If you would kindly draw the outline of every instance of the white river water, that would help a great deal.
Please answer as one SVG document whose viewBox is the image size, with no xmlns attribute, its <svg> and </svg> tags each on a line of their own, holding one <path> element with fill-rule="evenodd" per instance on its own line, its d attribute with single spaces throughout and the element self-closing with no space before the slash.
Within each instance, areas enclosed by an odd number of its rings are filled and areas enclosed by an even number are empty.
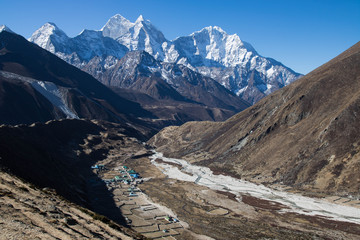
<svg viewBox="0 0 360 240">
<path fill-rule="evenodd" d="M 239 196 L 242 194 L 248 194 L 255 197 L 280 203 L 290 208 L 288 209 L 282 209 L 281 212 L 293 212 L 305 215 L 318 216 L 322 216 L 332 220 L 356 223 L 356 224 L 360 224 L 360 209 L 354 207 L 335 204 L 322 199 L 306 197 L 300 195 L 268 188 L 263 185 L 259 185 L 228 176 L 220 175 L 214 175 L 210 168 L 193 165 L 184 160 L 164 157 L 163 154 L 154 151 L 154 153 L 150 158 L 151 162 L 170 178 L 179 180 L 192 182 L 209 188 L 214 190 L 218 190 L 230 192 Z M 165 162 L 174 163 L 182 166 L 181 170 L 175 166 L 169 164 L 156 162 L 155 159 L 160 159 Z"/>
</svg>

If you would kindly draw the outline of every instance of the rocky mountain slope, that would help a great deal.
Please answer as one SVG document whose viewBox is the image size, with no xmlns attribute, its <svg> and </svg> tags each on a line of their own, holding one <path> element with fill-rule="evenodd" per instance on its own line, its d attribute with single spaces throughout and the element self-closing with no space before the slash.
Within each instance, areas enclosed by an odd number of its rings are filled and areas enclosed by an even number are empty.
<svg viewBox="0 0 360 240">
<path fill-rule="evenodd" d="M 236 113 L 248 107 L 250 105 L 236 96 L 228 90 L 212 79 L 193 71 L 182 65 L 161 62 L 154 59 L 151 55 L 144 51 L 131 51 L 126 54 L 116 65 L 111 68 L 99 70 L 98 65 L 92 60 L 82 68 L 91 74 L 106 85 L 139 91 L 159 100 L 172 100 L 177 101 L 198 103 L 210 107 L 214 107 L 235 112 Z"/>
<path fill-rule="evenodd" d="M 253 106 L 224 122 L 219 123 L 205 122 L 195 122 L 187 123 L 179 127 L 172 127 L 166 128 L 149 140 L 159 151 L 164 152 L 167 156 L 180 157 L 197 164 L 209 166 L 217 172 L 221 172 L 264 184 L 279 183 L 289 185 L 299 189 L 317 193 L 322 192 L 355 197 L 359 197 L 360 180 L 358 173 L 360 169 L 359 127 L 360 75 L 360 42 L 332 60 L 290 85 L 263 99 Z"/>
<path fill-rule="evenodd" d="M 143 108 L 154 114 L 157 118 L 152 120 L 153 125 L 159 126 L 157 129 L 161 130 L 163 127 L 171 125 L 180 125 L 186 122 L 191 121 L 221 121 L 229 118 L 236 113 L 234 110 L 229 110 L 221 108 L 215 107 L 209 107 L 199 103 L 188 100 L 183 100 L 179 101 L 171 99 L 163 99 L 159 100 L 141 92 L 129 89 L 125 89 L 116 87 L 112 87 L 113 91 L 114 91 L 122 96 L 127 99 L 133 101 L 140 103 Z M 160 83 L 159 87 L 163 86 Z"/>
<path fill-rule="evenodd" d="M 141 16 L 133 23 L 118 14 L 109 19 L 109 20 L 100 31 L 84 30 L 76 37 L 70 38 L 53 23 L 46 23 L 31 36 L 29 40 L 48 50 L 70 63 L 86 71 L 90 69 L 85 65 L 93 64 L 92 68 L 101 71 L 108 70 L 115 66 L 127 51 L 142 50 L 146 51 L 157 60 L 167 63 L 181 64 L 207 77 L 212 78 L 231 91 L 250 103 L 254 103 L 263 97 L 292 82 L 301 76 L 273 59 L 260 56 L 250 44 L 242 41 L 236 34 L 230 35 L 219 27 L 207 27 L 188 36 L 180 37 L 171 41 L 167 40 L 161 32 L 147 20 Z M 117 81 L 116 76 L 107 78 L 105 82 Z M 87 71 L 92 74 L 96 77 L 96 72 Z M 167 80 L 169 75 L 162 80 Z M 175 74 L 169 77 L 176 77 Z"/>
</svg>

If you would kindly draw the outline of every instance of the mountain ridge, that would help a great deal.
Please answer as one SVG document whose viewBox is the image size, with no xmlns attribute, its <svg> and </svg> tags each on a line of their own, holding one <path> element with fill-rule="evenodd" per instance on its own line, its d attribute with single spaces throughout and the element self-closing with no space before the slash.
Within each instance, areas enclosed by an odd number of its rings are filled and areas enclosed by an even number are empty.
<svg viewBox="0 0 360 240">
<path fill-rule="evenodd" d="M 31 122 L 21 122 L 23 118 L 11 118 L 12 114 L 18 114 L 17 109 L 24 109 L 30 102 L 16 95 L 10 94 L 19 91 L 30 91 L 27 96 L 36 96 L 39 101 L 34 102 L 33 114 L 43 111 L 40 105 L 45 106 L 49 105 L 53 106 L 46 111 L 47 118 L 38 118 L 30 116 L 31 121 L 46 121 L 66 117 L 66 113 L 75 113 L 71 118 L 80 118 L 97 119 L 118 122 L 130 122 L 134 124 L 139 121 L 138 118 L 150 118 L 154 117 L 151 113 L 145 110 L 137 103 L 128 100 L 115 93 L 88 74 L 69 64 L 19 35 L 4 31 L 0 33 L 0 59 L 1 81 L 12 90 L 1 95 L 1 110 L 7 109 L 9 102 L 16 105 L 9 115 L 3 115 L 6 119 L 16 121 L 10 123 L 33 123 Z M 50 110 L 54 108 L 58 110 Z M 36 91 L 35 95 L 32 92 Z"/>
<path fill-rule="evenodd" d="M 133 90 L 127 92 L 119 89 L 117 84 L 110 89 L 88 74 L 62 60 L 56 56 L 18 35 L 3 31 L 0 35 L 0 84 L 5 92 L 0 97 L 1 122 L 7 124 L 30 124 L 34 122 L 45 122 L 52 119 L 73 118 L 97 119 L 113 122 L 125 122 L 138 130 L 148 137 L 165 126 L 182 124 L 187 121 L 200 120 L 220 121 L 228 118 L 237 112 L 245 108 L 249 105 L 236 97 L 219 85 L 217 91 L 223 97 L 216 99 L 216 94 L 212 97 L 192 100 L 190 95 L 186 97 L 182 95 L 159 76 L 160 68 L 153 72 L 153 67 L 162 65 L 146 52 L 129 52 L 128 54 L 138 54 L 143 65 L 132 64 L 139 79 L 124 79 L 125 82 L 131 80 L 130 86 Z M 195 78 L 202 83 L 194 87 L 187 81 L 181 81 L 192 91 L 200 91 L 203 97 L 207 90 L 202 88 L 203 80 L 195 74 Z M 117 64 L 126 59 L 122 58 Z M 131 61 L 137 60 L 131 57 Z M 109 68 L 109 74 L 113 73 Z M 94 71 L 99 70 L 95 67 Z"/>
<path fill-rule="evenodd" d="M 123 58 L 118 61 L 116 65 L 111 68 L 105 69 L 98 71 L 98 64 L 89 64 L 83 67 L 88 72 L 96 76 L 97 79 L 106 85 L 123 88 L 137 90 L 158 99 L 171 99 L 179 101 L 192 101 L 212 107 L 218 107 L 234 111 L 241 111 L 250 105 L 238 98 L 228 90 L 212 79 L 203 76 L 182 65 L 167 63 L 158 61 L 145 51 L 130 51 Z M 213 99 L 213 101 L 208 100 Z"/>
<path fill-rule="evenodd" d="M 273 59 L 261 57 L 250 44 L 241 40 L 237 34 L 229 35 L 219 27 L 215 26 L 206 27 L 199 31 L 193 33 L 188 36 L 179 37 L 171 41 L 167 40 L 161 31 L 141 16 L 133 23 L 123 17 L 119 13 L 109 19 L 107 23 L 99 30 L 95 31 L 98 35 L 102 35 L 102 37 L 111 39 L 119 44 L 118 48 L 122 48 L 121 54 L 116 55 L 113 51 L 98 51 L 91 57 L 101 57 L 103 62 L 98 64 L 100 68 L 110 68 L 116 64 L 126 53 L 126 51 L 140 50 L 144 50 L 150 54 L 157 60 L 168 63 L 182 64 L 194 71 L 198 72 L 204 76 L 212 78 L 245 100 L 253 104 L 264 96 L 294 81 L 302 76 Z M 29 40 L 41 46 L 68 62 L 84 70 L 82 66 L 87 64 L 92 59 L 79 59 L 79 50 L 74 43 L 68 44 L 75 47 L 57 51 L 50 45 L 45 44 L 46 40 L 37 38 L 38 29 Z M 91 43 L 88 39 L 83 39 L 83 44 L 95 49 L 99 49 L 96 42 Z M 250 84 L 252 73 L 257 71 L 255 84 Z M 66 42 L 65 40 L 60 48 L 66 48 Z M 47 39 L 51 39 L 50 35 Z"/>
</svg>

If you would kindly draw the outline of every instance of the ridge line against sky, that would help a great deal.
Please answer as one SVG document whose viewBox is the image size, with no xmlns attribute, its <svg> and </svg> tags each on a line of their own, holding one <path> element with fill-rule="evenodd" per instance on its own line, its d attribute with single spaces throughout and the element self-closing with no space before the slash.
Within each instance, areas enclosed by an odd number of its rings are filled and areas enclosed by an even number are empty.
<svg viewBox="0 0 360 240">
<path fill-rule="evenodd" d="M 181 36 L 186 36 L 207 26 L 219 26 L 229 34 L 238 34 L 241 40 L 251 43 L 260 55 L 273 58 L 296 71 L 305 74 L 330 60 L 360 40 L 360 0 L 305 0 L 299 1 L 271 0 L 255 0 L 251 1 L 235 0 L 184 0 L 180 1 L 158 0 L 151 1 L 147 0 L 127 1 L 119 0 L 78 0 L 74 1 L 66 0 L 59 1 L 49 0 L 35 0 L 31 1 L 21 0 L 0 0 L 3 11 L 0 15 L 0 24 L 4 24 L 17 33 L 27 38 L 36 30 L 47 22 L 53 22 L 69 36 L 74 37 L 84 29 L 99 30 L 107 21 L 111 17 L 118 13 L 133 22 L 142 15 L 158 28 L 169 41 Z"/>
</svg>

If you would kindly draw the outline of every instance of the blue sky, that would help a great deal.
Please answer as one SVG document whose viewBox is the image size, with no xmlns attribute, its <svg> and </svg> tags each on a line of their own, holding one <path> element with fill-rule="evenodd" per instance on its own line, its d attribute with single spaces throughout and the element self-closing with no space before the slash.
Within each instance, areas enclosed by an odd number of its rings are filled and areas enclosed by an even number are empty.
<svg viewBox="0 0 360 240">
<path fill-rule="evenodd" d="M 230 34 L 238 34 L 242 40 L 249 42 L 262 56 L 271 57 L 298 72 L 305 74 L 333 58 L 360 40 L 360 0 L 271 0 L 183 0 L 179 1 L 167 0 L 136 0 L 132 1 L 114 0 L 56 0 L 0 0 L 1 11 L 0 18 L 0 24 L 5 24 L 13 30 L 27 38 L 37 29 L 47 22 L 53 22 L 71 37 L 76 35 L 84 29 L 100 29 L 110 17 L 119 13 L 133 22 L 141 14 L 163 32 L 166 38 L 171 40 L 179 36 L 188 35 L 207 26 L 219 26 Z"/>
</svg>

